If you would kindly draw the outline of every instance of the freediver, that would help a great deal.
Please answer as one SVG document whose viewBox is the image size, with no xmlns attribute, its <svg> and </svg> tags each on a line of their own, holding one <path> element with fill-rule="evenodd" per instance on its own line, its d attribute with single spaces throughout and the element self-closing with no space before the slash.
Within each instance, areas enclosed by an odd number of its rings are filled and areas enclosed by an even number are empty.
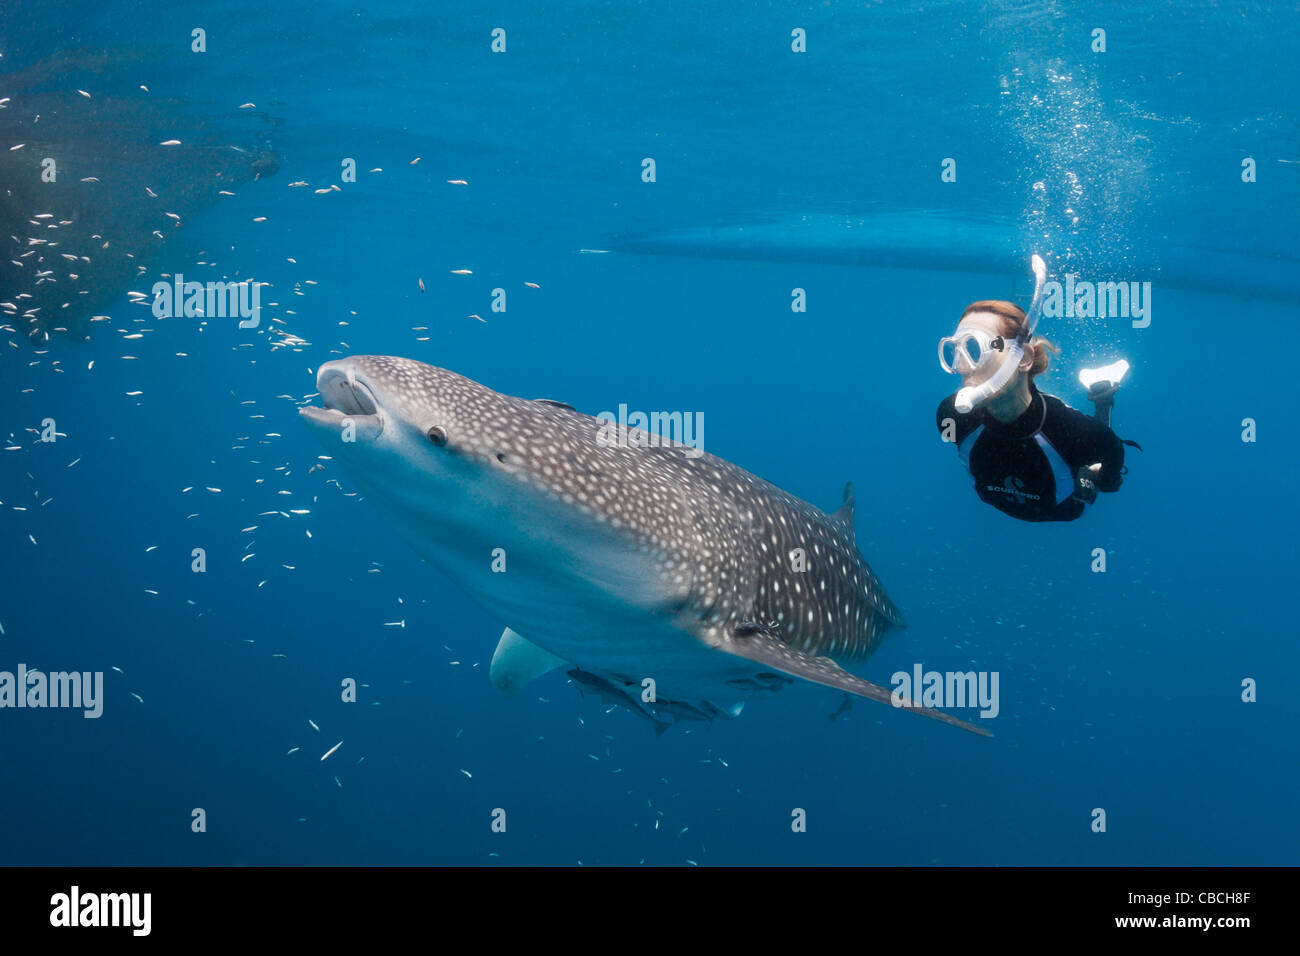
<svg viewBox="0 0 1300 956">
<path fill-rule="evenodd" d="M 1114 398 L 1130 367 L 1123 359 L 1103 367 L 1082 370 L 1078 377 L 1096 407 L 1092 417 L 1039 390 L 1033 379 L 1047 369 L 1056 347 L 1033 332 L 1041 309 L 1046 269 L 1041 257 L 1032 257 L 1037 289 L 1028 314 L 1009 300 L 983 300 L 966 306 L 955 332 L 939 341 L 939 362 L 946 373 L 962 375 L 962 387 L 939 404 L 936 423 L 944 440 L 953 443 L 973 478 L 975 491 L 984 502 L 1015 518 L 1028 521 L 1070 521 L 1081 517 L 1101 492 L 1115 493 L 1123 482 L 1125 445 L 1141 448 L 1134 442 L 1121 440 L 1110 427 Z"/>
</svg>

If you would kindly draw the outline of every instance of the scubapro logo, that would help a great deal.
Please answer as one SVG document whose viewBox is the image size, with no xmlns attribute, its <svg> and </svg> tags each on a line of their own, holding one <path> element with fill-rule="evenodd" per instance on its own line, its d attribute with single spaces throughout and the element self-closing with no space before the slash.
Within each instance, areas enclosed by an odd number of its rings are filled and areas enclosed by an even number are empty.
<svg viewBox="0 0 1300 956">
<path fill-rule="evenodd" d="M 1018 505 L 1024 504 L 1027 499 L 1036 501 L 1040 500 L 1040 496 L 1023 490 L 1025 485 L 1022 480 L 1015 476 L 1007 476 L 1004 480 L 1004 486 L 1000 487 L 991 485 L 987 486 L 988 491 L 1005 495 L 1008 501 L 1012 501 Z"/>
</svg>

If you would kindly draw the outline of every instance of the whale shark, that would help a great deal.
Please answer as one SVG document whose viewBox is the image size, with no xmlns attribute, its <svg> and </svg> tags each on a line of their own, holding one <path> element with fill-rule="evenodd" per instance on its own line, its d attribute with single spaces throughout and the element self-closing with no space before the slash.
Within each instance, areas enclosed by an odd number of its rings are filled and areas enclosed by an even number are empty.
<svg viewBox="0 0 1300 956">
<path fill-rule="evenodd" d="M 211 113 L 193 104 L 126 87 L 121 75 L 136 69 L 163 73 L 164 65 L 126 50 L 64 50 L 22 71 L 0 74 L 0 301 L 0 328 L 27 336 L 36 346 L 48 343 L 54 334 L 86 339 L 97 312 L 124 303 L 123 295 L 134 283 L 151 284 L 152 271 L 175 235 L 195 218 L 241 186 L 276 173 L 281 160 L 269 141 L 277 121 L 263 113 Z"/>
<path fill-rule="evenodd" d="M 738 715 L 747 700 L 765 698 L 800 680 L 889 704 L 892 692 L 840 666 L 867 657 L 903 617 L 855 545 L 853 488 L 847 485 L 841 507 L 829 514 L 721 458 L 632 429 L 623 441 L 611 440 L 608 422 L 556 401 L 508 396 L 446 369 L 399 357 L 359 355 L 327 362 L 316 371 L 321 404 L 302 406 L 299 413 L 376 512 L 421 555 L 506 626 L 489 668 L 492 685 L 507 695 L 560 666 L 613 704 L 651 702 L 650 719 Z M 949 714 L 900 700 L 905 709 L 982 735 L 988 732 Z"/>
<path fill-rule="evenodd" d="M 962 217 L 933 210 L 851 216 L 814 213 L 741 222 L 646 231 L 608 239 L 609 252 L 772 262 L 803 262 L 881 268 L 954 271 L 1019 278 L 1023 273 L 1023 264 L 1042 243 L 1011 221 Z M 1072 254 L 1055 257 L 1092 281 L 1146 280 L 1172 287 L 1229 296 L 1252 297 L 1293 304 L 1300 301 L 1300 259 L 1281 251 L 1210 248 L 1178 242 L 1164 236 L 1131 234 L 1124 239 L 1129 251 L 1112 259 L 1097 250 L 1105 246 L 1096 235 L 1071 238 Z"/>
</svg>

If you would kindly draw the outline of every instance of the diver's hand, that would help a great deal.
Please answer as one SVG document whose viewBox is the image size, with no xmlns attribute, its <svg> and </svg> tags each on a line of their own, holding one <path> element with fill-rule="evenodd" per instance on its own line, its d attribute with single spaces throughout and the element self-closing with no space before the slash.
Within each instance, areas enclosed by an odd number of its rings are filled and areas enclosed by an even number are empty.
<svg viewBox="0 0 1300 956">
<path fill-rule="evenodd" d="M 1101 381 L 1093 384 L 1088 390 L 1087 397 L 1094 402 L 1099 404 L 1104 403 L 1113 404 L 1115 395 L 1118 390 L 1119 385 L 1113 382 L 1107 381 Z"/>
<path fill-rule="evenodd" d="M 1110 418 L 1115 402 L 1115 395 L 1119 386 L 1109 382 L 1098 382 L 1089 390 L 1088 396 L 1094 403 L 1094 417 L 1101 421 L 1108 426 Z"/>
</svg>

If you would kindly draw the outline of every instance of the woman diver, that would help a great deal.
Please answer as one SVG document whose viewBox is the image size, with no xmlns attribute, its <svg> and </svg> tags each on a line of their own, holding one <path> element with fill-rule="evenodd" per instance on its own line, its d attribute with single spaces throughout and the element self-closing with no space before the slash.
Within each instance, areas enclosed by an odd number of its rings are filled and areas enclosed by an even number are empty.
<svg viewBox="0 0 1300 956">
<path fill-rule="evenodd" d="M 1049 367 L 1050 353 L 1060 351 L 1034 333 L 1043 298 L 1046 269 L 1041 258 L 1034 256 L 1035 296 L 1028 315 L 1013 303 L 999 300 L 976 301 L 965 309 L 955 333 L 939 341 L 939 358 L 945 372 L 962 375 L 962 388 L 942 401 L 937 412 L 937 424 L 944 441 L 955 443 L 959 456 L 972 475 L 978 497 L 1014 518 L 1030 521 L 1069 521 L 1080 517 L 1101 492 L 1118 491 L 1124 471 L 1124 446 L 1137 444 L 1123 441 L 1109 428 L 1115 394 L 1130 366 L 1123 359 L 1103 368 L 1081 371 L 1079 378 L 1097 408 L 1091 417 L 1038 390 L 1033 379 Z"/>
</svg>

